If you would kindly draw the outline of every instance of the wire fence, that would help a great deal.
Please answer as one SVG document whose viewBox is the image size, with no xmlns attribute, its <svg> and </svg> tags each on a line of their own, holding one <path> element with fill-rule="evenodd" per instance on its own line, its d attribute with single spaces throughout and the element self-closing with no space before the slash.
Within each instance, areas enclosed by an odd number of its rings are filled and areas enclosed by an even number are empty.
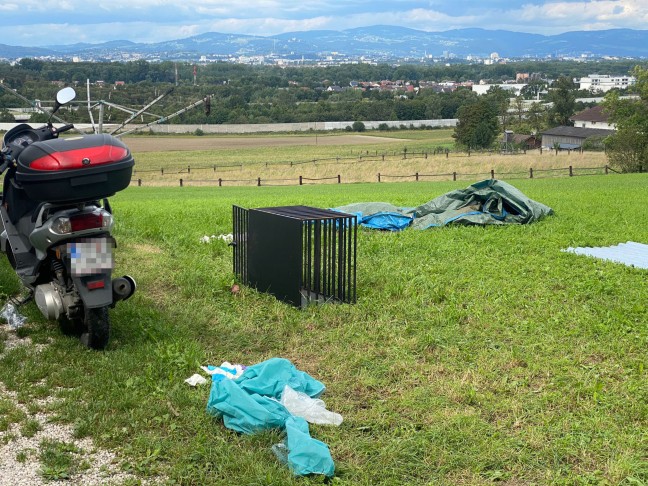
<svg viewBox="0 0 648 486">
<path fill-rule="evenodd" d="M 452 157 L 463 157 L 509 155 L 520 155 L 532 152 L 541 155 L 548 150 L 538 149 L 513 151 L 513 152 L 490 150 L 470 151 L 464 152 L 454 151 L 444 148 L 440 148 L 427 151 L 409 151 L 405 149 L 398 151 L 372 151 L 368 150 L 350 151 L 352 155 L 320 158 L 297 161 L 292 160 L 276 161 L 253 161 L 244 163 L 224 164 L 207 164 L 172 167 L 166 167 L 143 169 L 134 168 L 133 176 L 144 174 L 158 174 L 162 176 L 170 176 L 176 174 L 189 174 L 201 171 L 219 172 L 241 170 L 245 167 L 262 166 L 267 167 L 292 167 L 311 164 L 315 166 L 333 164 L 351 164 L 367 162 L 386 162 L 394 159 L 403 160 L 425 159 L 441 155 L 448 159 Z M 572 150 L 568 150 L 570 155 Z"/>
<path fill-rule="evenodd" d="M 589 175 L 607 175 L 611 172 L 618 173 L 606 165 L 597 167 L 575 167 L 571 166 L 561 168 L 539 169 L 531 168 L 527 171 L 505 172 L 496 172 L 493 168 L 488 172 L 478 172 L 466 173 L 458 172 L 430 174 L 432 173 L 394 174 L 377 173 L 375 182 L 381 183 L 392 181 L 400 181 L 417 182 L 431 179 L 438 180 L 450 180 L 454 181 L 478 178 L 505 178 L 509 180 L 514 179 L 539 179 L 557 177 L 571 177 Z M 191 185 L 214 185 L 219 187 L 235 185 L 264 186 L 276 186 L 318 184 L 343 184 L 341 174 L 333 176 L 316 178 L 301 175 L 289 178 L 264 178 L 260 177 L 248 179 L 190 179 L 180 178 L 178 182 L 180 187 Z M 131 182 L 141 187 L 145 182 L 140 178 L 133 178 Z M 347 181 L 344 183 L 354 183 L 359 181 Z"/>
</svg>

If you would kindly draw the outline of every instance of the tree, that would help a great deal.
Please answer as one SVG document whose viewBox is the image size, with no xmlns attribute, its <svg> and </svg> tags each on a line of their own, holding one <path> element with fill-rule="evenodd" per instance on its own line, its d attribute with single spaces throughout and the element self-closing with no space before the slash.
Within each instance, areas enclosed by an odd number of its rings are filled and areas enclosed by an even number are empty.
<svg viewBox="0 0 648 486">
<path fill-rule="evenodd" d="M 489 148 L 494 142 L 499 132 L 499 128 L 498 115 L 496 107 L 489 99 L 482 97 L 477 102 L 463 105 L 459 108 L 458 115 L 458 121 L 453 137 L 458 145 L 472 149 Z"/>
<path fill-rule="evenodd" d="M 7 123 L 11 123 L 15 122 L 15 118 L 14 117 L 10 112 L 5 109 L 1 109 L 0 112 L 0 122 Z"/>
<path fill-rule="evenodd" d="M 504 129 L 508 128 L 510 115 L 509 115 L 508 111 L 510 104 L 510 96 L 511 92 L 498 86 L 493 86 L 488 91 L 484 97 L 493 104 L 498 114 L 499 120 L 502 124 Z"/>
<path fill-rule="evenodd" d="M 527 112 L 527 120 L 531 128 L 537 132 L 539 132 L 545 127 L 546 115 L 547 115 L 546 110 L 543 105 L 537 102 L 532 103 Z"/>
<path fill-rule="evenodd" d="M 359 121 L 355 121 L 352 125 L 352 130 L 358 132 L 364 132 L 366 129 L 365 125 L 363 122 Z"/>
<path fill-rule="evenodd" d="M 621 99 L 618 92 L 610 92 L 606 96 L 603 104 L 605 111 L 609 113 L 609 121 L 616 125 L 616 132 L 605 139 L 605 145 L 610 163 L 625 172 L 645 171 L 648 166 L 648 69 L 636 66 L 633 73 L 637 80 L 634 89 L 639 95 L 639 99 Z"/>
<path fill-rule="evenodd" d="M 554 104 L 549 112 L 549 117 L 551 125 L 555 126 L 564 125 L 570 125 L 569 118 L 575 113 L 575 86 L 571 78 L 563 76 L 556 80 L 549 93 L 549 100 Z"/>
</svg>

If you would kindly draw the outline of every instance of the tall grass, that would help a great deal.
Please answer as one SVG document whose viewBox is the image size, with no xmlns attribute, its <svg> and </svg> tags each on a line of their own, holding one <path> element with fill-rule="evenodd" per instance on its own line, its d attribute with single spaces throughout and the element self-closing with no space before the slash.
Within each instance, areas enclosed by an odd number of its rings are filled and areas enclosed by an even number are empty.
<svg viewBox="0 0 648 486">
<path fill-rule="evenodd" d="M 642 484 L 648 481 L 648 388 L 646 351 L 648 344 L 646 271 L 561 252 L 566 246 L 609 245 L 630 240 L 648 243 L 646 175 L 517 180 L 514 184 L 531 197 L 553 207 L 557 214 L 533 225 L 489 228 L 461 227 L 394 233 L 359 231 L 357 305 L 321 305 L 301 311 L 247 287 L 232 295 L 231 249 L 222 243 L 200 244 L 200 236 L 231 232 L 231 206 L 257 207 L 298 204 L 331 207 L 353 202 L 378 200 L 413 207 L 467 182 L 436 182 L 245 188 L 241 187 L 130 188 L 113 198 L 116 226 L 118 272 L 133 274 L 139 283 L 138 294 L 112 311 L 113 337 L 106 353 L 89 352 L 39 317 L 33 306 L 25 308 L 31 322 L 23 332 L 37 342 L 53 341 L 40 352 L 28 347 L 7 351 L 0 359 L 0 380 L 27 401 L 46 389 L 63 400 L 53 408 L 60 420 L 73 423 L 79 436 L 92 436 L 100 445 L 117 449 L 124 459 L 124 468 L 144 477 L 156 474 L 178 484 L 308 484 L 321 482 L 320 478 L 296 480 L 275 459 L 269 447 L 281 439 L 276 432 L 252 437 L 235 435 L 205 413 L 208 388 L 191 389 L 182 382 L 203 364 L 225 361 L 252 364 L 274 356 L 285 357 L 326 384 L 326 405 L 346 418 L 341 428 L 310 427 L 313 435 L 329 444 L 338 469 L 335 481 L 342 484 L 484 484 L 499 480 L 513 484 Z M 18 288 L 6 262 L 0 280 L 7 294 Z"/>
</svg>

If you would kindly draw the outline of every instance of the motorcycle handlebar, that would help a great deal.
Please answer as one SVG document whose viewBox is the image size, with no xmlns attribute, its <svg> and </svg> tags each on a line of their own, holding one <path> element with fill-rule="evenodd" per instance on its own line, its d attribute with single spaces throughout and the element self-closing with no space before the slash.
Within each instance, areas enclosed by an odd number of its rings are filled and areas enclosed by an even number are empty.
<svg viewBox="0 0 648 486">
<path fill-rule="evenodd" d="M 56 128 L 56 133 L 59 134 L 72 129 L 74 128 L 74 125 L 72 124 L 67 124 L 63 126 L 57 129 Z"/>
</svg>

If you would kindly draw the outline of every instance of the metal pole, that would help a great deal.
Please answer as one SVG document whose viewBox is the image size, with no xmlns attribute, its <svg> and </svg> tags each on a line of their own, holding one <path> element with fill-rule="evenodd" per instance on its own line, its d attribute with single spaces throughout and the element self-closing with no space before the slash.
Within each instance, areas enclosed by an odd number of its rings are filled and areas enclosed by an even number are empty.
<svg viewBox="0 0 648 486">
<path fill-rule="evenodd" d="M 101 134 L 103 131 L 104 110 L 104 106 L 103 102 L 100 102 L 99 107 L 99 113 L 98 128 L 97 133 Z"/>
</svg>

